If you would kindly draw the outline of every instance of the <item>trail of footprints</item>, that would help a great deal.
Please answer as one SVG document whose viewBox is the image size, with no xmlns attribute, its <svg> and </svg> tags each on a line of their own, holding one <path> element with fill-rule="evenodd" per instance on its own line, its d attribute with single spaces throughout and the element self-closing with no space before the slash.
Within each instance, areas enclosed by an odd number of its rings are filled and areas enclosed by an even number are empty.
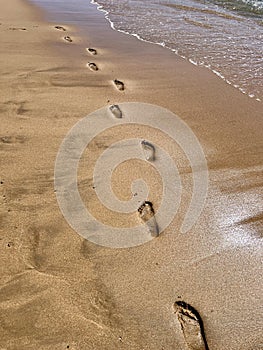
<svg viewBox="0 0 263 350">
<path fill-rule="evenodd" d="M 149 201 L 144 201 L 139 207 L 137 211 L 139 217 L 141 221 L 146 227 L 152 237 L 158 237 L 159 235 L 159 228 L 156 220 L 155 213 L 153 208 L 153 204 Z M 147 161 L 152 162 L 155 160 L 155 147 L 149 142 L 143 139 L 140 143 L 144 156 L 144 157 Z M 115 118 L 119 119 L 123 117 L 123 113 L 119 106 L 115 104 L 109 106 L 109 110 L 112 116 Z"/>
<path fill-rule="evenodd" d="M 139 207 L 137 211 L 139 217 L 141 221 L 146 227 L 152 237 L 159 237 L 159 228 L 156 219 L 154 210 L 153 205 L 150 201 L 144 201 Z M 147 161 L 152 162 L 155 160 L 155 148 L 150 142 L 146 140 L 142 140 L 140 143 L 144 156 Z M 109 105 L 109 111 L 113 117 L 119 119 L 123 117 L 123 112 L 117 104 Z"/>
<path fill-rule="evenodd" d="M 138 216 L 141 221 L 145 226 L 153 238 L 159 236 L 159 229 L 156 220 L 152 202 L 146 201 L 140 205 L 138 209 Z M 141 145 L 144 156 L 147 161 L 152 162 L 155 160 L 155 149 L 153 145 L 149 142 L 145 140 L 141 140 Z M 118 119 L 123 118 L 123 113 L 120 107 L 116 104 L 109 106 L 109 112 L 113 117 Z M 112 82 L 115 87 L 118 91 L 125 91 L 125 86 L 123 82 L 117 79 L 112 80 Z M 98 65 L 94 62 L 87 62 L 86 67 L 95 72 L 99 70 Z M 97 56 L 98 52 L 95 48 L 89 47 L 85 50 L 92 56 Z M 64 32 L 68 30 L 64 27 L 56 24 L 55 29 Z M 67 35 L 68 36 L 64 36 L 64 40 L 70 43 L 74 42 L 71 37 Z"/>
<path fill-rule="evenodd" d="M 185 342 L 189 350 L 209 350 L 205 335 L 202 319 L 198 312 L 190 305 L 182 301 L 176 301 L 173 306 L 174 312 L 180 325 Z M 156 219 L 153 204 L 149 201 L 144 201 L 139 207 L 137 211 L 138 212 L 138 216 L 142 223 L 148 230 L 152 237 L 158 237 L 160 233 Z M 154 162 L 156 158 L 155 151 L 155 147 L 148 140 L 142 140 L 140 143 L 145 159 L 150 162 Z M 113 118 L 120 119 L 124 117 L 123 112 L 117 103 L 109 106 L 109 112 Z M 120 91 L 124 91 L 125 87 L 124 83 L 118 79 L 114 79 L 112 82 L 116 89 Z M 86 66 L 92 71 L 98 71 L 99 69 L 95 62 L 88 62 Z M 92 56 L 96 56 L 98 53 L 95 48 L 86 48 L 86 51 Z M 66 33 L 66 28 L 58 25 L 54 28 Z M 64 36 L 64 40 L 70 43 L 74 42 L 70 36 Z"/>
<path fill-rule="evenodd" d="M 156 220 L 155 213 L 152 202 L 146 201 L 139 206 L 138 211 L 138 217 L 141 222 L 146 228 L 152 237 L 159 237 L 159 228 Z M 141 146 L 144 157 L 147 161 L 151 162 L 155 162 L 155 147 L 149 142 L 145 140 L 141 140 Z M 123 112 L 117 104 L 113 104 L 108 107 L 111 115 L 114 118 L 120 119 L 124 117 Z M 115 87 L 119 91 L 125 91 L 125 86 L 123 81 L 117 79 L 113 79 L 112 82 Z M 99 67 L 94 61 L 86 63 L 86 67 L 95 72 L 99 71 Z M 89 47 L 85 49 L 87 53 L 94 57 L 98 55 L 98 51 L 93 47 Z M 55 29 L 64 32 L 68 30 L 64 27 L 56 24 Z M 71 37 L 67 35 L 63 39 L 71 44 L 73 41 Z"/>
<path fill-rule="evenodd" d="M 202 318 L 196 309 L 192 306 L 181 300 L 175 302 L 173 305 L 173 310 L 181 330 L 187 349 L 192 350 L 209 350 L 208 344 L 206 338 Z M 146 226 L 152 237 L 159 237 L 159 228 L 155 217 L 155 213 L 152 202 L 146 201 L 139 206 L 137 211 L 141 222 Z M 155 147 L 148 140 L 142 140 L 140 144 L 145 158 L 148 162 L 154 162 L 156 158 L 155 151 Z M 109 111 L 112 117 L 119 119 L 124 117 L 123 112 L 117 104 L 109 105 Z M 120 91 L 124 91 L 124 83 L 116 79 L 113 82 L 116 88 Z M 88 62 L 87 67 L 94 71 L 98 71 L 98 66 L 93 62 Z M 87 48 L 86 50 L 93 56 L 97 55 L 97 50 L 93 48 Z M 11 137 L 2 137 L 2 143 L 10 143 Z M 71 43 L 74 40 L 69 36 L 65 36 L 64 40 Z M 65 28 L 61 26 L 55 26 L 55 29 L 66 32 Z M 11 28 L 13 29 L 26 30 L 22 28 Z M 0 184 L 4 184 L 2 180 Z"/>
<path fill-rule="evenodd" d="M 125 89 L 125 86 L 123 82 L 117 79 L 115 79 L 112 81 L 117 90 L 122 91 L 126 90 Z M 92 71 L 98 71 L 99 69 L 98 65 L 94 62 L 88 62 L 86 65 L 86 67 L 90 69 Z M 97 50 L 94 48 L 86 48 L 86 50 L 90 55 L 95 56 L 98 54 Z M 56 25 L 54 28 L 60 31 L 65 32 L 68 30 L 64 27 L 59 25 Z M 72 43 L 73 41 L 73 39 L 68 35 L 67 35 L 62 38 L 67 42 Z"/>
<path fill-rule="evenodd" d="M 156 220 L 152 202 L 146 201 L 140 205 L 138 209 L 138 216 L 141 221 L 145 226 L 153 238 L 159 236 L 159 229 Z M 144 156 L 147 161 L 152 162 L 155 160 L 155 149 L 153 145 L 149 142 L 145 140 L 141 140 L 141 145 Z M 123 118 L 123 113 L 120 107 L 116 104 L 109 106 L 109 112 L 113 117 L 118 119 Z M 118 91 L 125 91 L 125 86 L 123 82 L 117 79 L 112 80 L 112 82 L 115 87 Z M 95 72 L 99 70 L 98 65 L 94 62 L 87 62 L 86 67 Z M 97 56 L 98 52 L 95 48 L 89 47 L 85 50 L 92 56 Z M 64 32 L 68 30 L 64 27 L 56 24 L 55 29 Z M 67 35 L 63 39 L 71 44 L 73 41 L 71 37 Z"/>
<path fill-rule="evenodd" d="M 149 232 L 152 237 L 159 237 L 159 230 L 157 222 L 155 217 L 155 213 L 153 208 L 153 204 L 149 201 L 145 201 L 139 206 L 138 211 L 138 216 L 140 220 Z M 145 140 L 141 140 L 141 146 L 144 156 L 147 161 L 152 162 L 155 160 L 155 149 L 153 145 L 149 142 Z M 123 113 L 120 107 L 116 104 L 109 106 L 109 112 L 113 117 L 118 119 L 123 118 Z M 123 82 L 115 78 L 112 82 L 115 87 L 118 91 L 125 91 L 125 86 Z M 87 62 L 86 67 L 95 72 L 99 70 L 98 65 L 94 62 Z M 89 47 L 85 50 L 92 56 L 97 56 L 98 52 L 95 48 Z M 62 26 L 58 25 L 54 28 L 60 31 L 66 32 L 66 28 Z M 71 43 L 74 42 L 70 36 L 64 36 L 64 40 Z"/>
</svg>

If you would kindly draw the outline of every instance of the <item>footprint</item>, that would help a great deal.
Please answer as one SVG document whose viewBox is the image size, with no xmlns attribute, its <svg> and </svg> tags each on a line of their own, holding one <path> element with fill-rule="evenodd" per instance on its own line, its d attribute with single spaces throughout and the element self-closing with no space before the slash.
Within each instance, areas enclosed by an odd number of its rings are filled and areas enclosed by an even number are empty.
<svg viewBox="0 0 263 350">
<path fill-rule="evenodd" d="M 69 42 L 73 42 L 73 41 L 70 36 L 65 36 L 64 39 L 65 40 Z"/>
<path fill-rule="evenodd" d="M 124 83 L 116 79 L 115 78 L 114 83 L 116 87 L 119 91 L 123 91 L 124 89 Z"/>
<path fill-rule="evenodd" d="M 0 136 L 0 144 L 15 144 L 19 143 L 22 144 L 26 142 L 27 141 L 26 137 L 21 135 L 16 135 L 18 136 Z"/>
<path fill-rule="evenodd" d="M 62 31 L 66 31 L 66 29 L 64 27 L 60 26 L 55 26 L 55 29 Z"/>
<path fill-rule="evenodd" d="M 109 106 L 109 109 L 114 116 L 114 117 L 118 118 L 122 118 L 122 112 L 119 106 L 117 105 L 113 105 Z"/>
<path fill-rule="evenodd" d="M 153 145 L 149 142 L 145 140 L 142 140 L 141 143 L 142 149 L 143 149 L 146 160 L 150 161 L 154 161 L 155 159 L 155 149 Z"/>
<path fill-rule="evenodd" d="M 12 27 L 10 28 L 9 29 L 9 30 L 13 30 L 26 31 L 27 29 L 26 28 Z"/>
<path fill-rule="evenodd" d="M 190 350 L 209 350 L 205 337 L 204 329 L 202 320 L 199 314 L 192 306 L 188 304 L 183 301 L 178 301 L 174 303 L 174 309 L 181 326 L 185 341 L 187 345 Z"/>
<path fill-rule="evenodd" d="M 139 216 L 142 221 L 148 228 L 150 232 L 152 237 L 158 237 L 159 235 L 159 230 L 155 217 L 155 215 L 152 203 L 148 201 L 145 201 L 138 209 Z"/>
<path fill-rule="evenodd" d="M 18 115 L 22 115 L 26 114 L 29 110 L 30 109 L 26 108 L 26 104 L 29 102 L 26 100 L 22 101 L 18 101 L 11 100 L 7 101 L 3 104 L 3 107 L 10 111 L 11 111 L 17 114 Z"/>
<path fill-rule="evenodd" d="M 91 69 L 89 70 L 98 71 L 98 67 L 95 63 L 91 62 L 90 61 L 87 65 L 88 69 L 89 68 Z"/>
<path fill-rule="evenodd" d="M 86 48 L 86 51 L 93 55 L 97 55 L 97 50 L 92 48 Z"/>
</svg>

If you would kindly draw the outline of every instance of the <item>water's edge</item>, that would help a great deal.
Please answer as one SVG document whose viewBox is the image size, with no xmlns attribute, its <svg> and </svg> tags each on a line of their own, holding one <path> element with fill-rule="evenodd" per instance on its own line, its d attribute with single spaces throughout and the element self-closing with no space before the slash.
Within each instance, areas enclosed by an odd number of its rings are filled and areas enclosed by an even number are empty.
<svg viewBox="0 0 263 350">
<path fill-rule="evenodd" d="M 200 65 L 192 59 L 187 57 L 183 55 L 180 55 L 177 50 L 166 46 L 164 42 L 157 42 L 146 40 L 136 33 L 133 33 L 125 31 L 121 29 L 116 28 L 113 21 L 110 18 L 110 12 L 105 9 L 100 3 L 95 0 L 90 0 L 90 3 L 96 6 L 99 11 L 103 12 L 106 19 L 109 22 L 112 29 L 127 35 L 130 35 L 135 37 L 139 40 L 149 43 L 161 46 L 171 51 L 178 56 L 186 60 L 190 63 L 196 66 L 208 68 L 213 74 L 220 78 L 228 84 L 239 90 L 242 93 L 255 100 L 256 101 L 261 102 L 261 99 L 253 94 L 247 91 L 243 88 L 233 83 L 228 79 L 221 73 L 214 69 L 212 69 L 210 65 Z"/>
</svg>

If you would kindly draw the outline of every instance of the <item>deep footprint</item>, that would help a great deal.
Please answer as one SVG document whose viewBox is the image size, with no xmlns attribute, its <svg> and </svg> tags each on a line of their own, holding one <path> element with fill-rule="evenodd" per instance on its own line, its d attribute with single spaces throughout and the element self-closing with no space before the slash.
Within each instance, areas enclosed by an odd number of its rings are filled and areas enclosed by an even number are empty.
<svg viewBox="0 0 263 350">
<path fill-rule="evenodd" d="M 55 26 L 55 29 L 62 31 L 66 31 L 66 29 L 64 27 L 60 26 Z"/>
<path fill-rule="evenodd" d="M 123 91 L 124 89 L 124 83 L 116 79 L 115 78 L 114 83 L 116 87 L 119 91 Z"/>
<path fill-rule="evenodd" d="M 109 106 L 109 109 L 114 116 L 114 117 L 118 118 L 122 118 L 122 112 L 119 106 L 117 105 L 113 105 Z"/>
<path fill-rule="evenodd" d="M 91 62 L 90 61 L 87 65 L 87 66 L 90 70 L 97 71 L 98 71 L 98 67 L 95 63 Z"/>
<path fill-rule="evenodd" d="M 152 237 L 158 237 L 159 235 L 159 230 L 155 217 L 155 215 L 152 203 L 148 201 L 145 201 L 138 209 L 139 216 L 142 221 L 148 228 Z"/>
<path fill-rule="evenodd" d="M 143 149 L 146 160 L 150 161 L 154 161 L 155 159 L 155 149 L 153 145 L 149 142 L 145 140 L 142 140 L 141 143 L 142 149 Z"/>
<path fill-rule="evenodd" d="M 70 36 L 65 36 L 64 39 L 65 40 L 69 42 L 73 42 L 73 41 Z"/>
<path fill-rule="evenodd" d="M 197 311 L 190 305 L 182 301 L 178 301 L 174 303 L 174 309 L 181 326 L 185 341 L 187 345 L 190 350 L 209 350 L 208 345 L 206 341 L 205 336 L 202 319 Z"/>
<path fill-rule="evenodd" d="M 97 55 L 97 50 L 92 48 L 86 48 L 86 51 L 90 53 L 92 55 Z"/>
</svg>

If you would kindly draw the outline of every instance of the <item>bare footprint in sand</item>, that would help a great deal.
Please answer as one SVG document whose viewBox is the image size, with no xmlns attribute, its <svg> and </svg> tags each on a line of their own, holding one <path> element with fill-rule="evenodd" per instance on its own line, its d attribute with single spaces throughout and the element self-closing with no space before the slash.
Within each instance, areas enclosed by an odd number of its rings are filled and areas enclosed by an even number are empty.
<svg viewBox="0 0 263 350">
<path fill-rule="evenodd" d="M 159 230 L 155 217 L 155 215 L 152 203 L 148 201 L 145 201 L 138 209 L 139 216 L 142 221 L 148 228 L 152 237 L 158 237 L 159 235 Z"/>
<path fill-rule="evenodd" d="M 205 337 L 204 329 L 202 320 L 198 312 L 190 305 L 182 301 L 178 301 L 174 303 L 174 309 L 181 326 L 185 341 L 187 345 L 190 350 L 209 350 Z"/>
<path fill-rule="evenodd" d="M 123 91 L 124 89 L 124 83 L 116 79 L 113 81 L 116 87 L 119 91 Z"/>
<path fill-rule="evenodd" d="M 26 28 L 12 27 L 13 28 L 9 28 L 9 30 L 13 30 L 16 31 L 14 30 L 22 31 L 26 31 L 27 29 Z"/>
<path fill-rule="evenodd" d="M 119 106 L 117 105 L 111 105 L 110 107 L 109 105 L 109 110 L 110 110 L 114 117 L 118 118 L 122 118 L 122 112 Z"/>
<path fill-rule="evenodd" d="M 97 50 L 92 48 L 86 48 L 86 51 L 90 53 L 92 55 L 97 55 Z"/>
<path fill-rule="evenodd" d="M 55 26 L 54 28 L 61 31 L 66 31 L 66 29 L 64 27 L 60 26 Z"/>
<path fill-rule="evenodd" d="M 73 42 L 73 41 L 70 36 L 66 36 L 65 35 L 64 40 L 68 42 Z"/>
<path fill-rule="evenodd" d="M 98 67 L 95 63 L 91 62 L 88 62 L 87 65 L 88 68 L 93 71 L 98 71 Z"/>
<path fill-rule="evenodd" d="M 154 161 L 155 159 L 155 149 L 153 145 L 149 142 L 145 140 L 142 140 L 141 143 L 142 148 L 145 156 L 146 160 L 150 161 Z"/>
</svg>

